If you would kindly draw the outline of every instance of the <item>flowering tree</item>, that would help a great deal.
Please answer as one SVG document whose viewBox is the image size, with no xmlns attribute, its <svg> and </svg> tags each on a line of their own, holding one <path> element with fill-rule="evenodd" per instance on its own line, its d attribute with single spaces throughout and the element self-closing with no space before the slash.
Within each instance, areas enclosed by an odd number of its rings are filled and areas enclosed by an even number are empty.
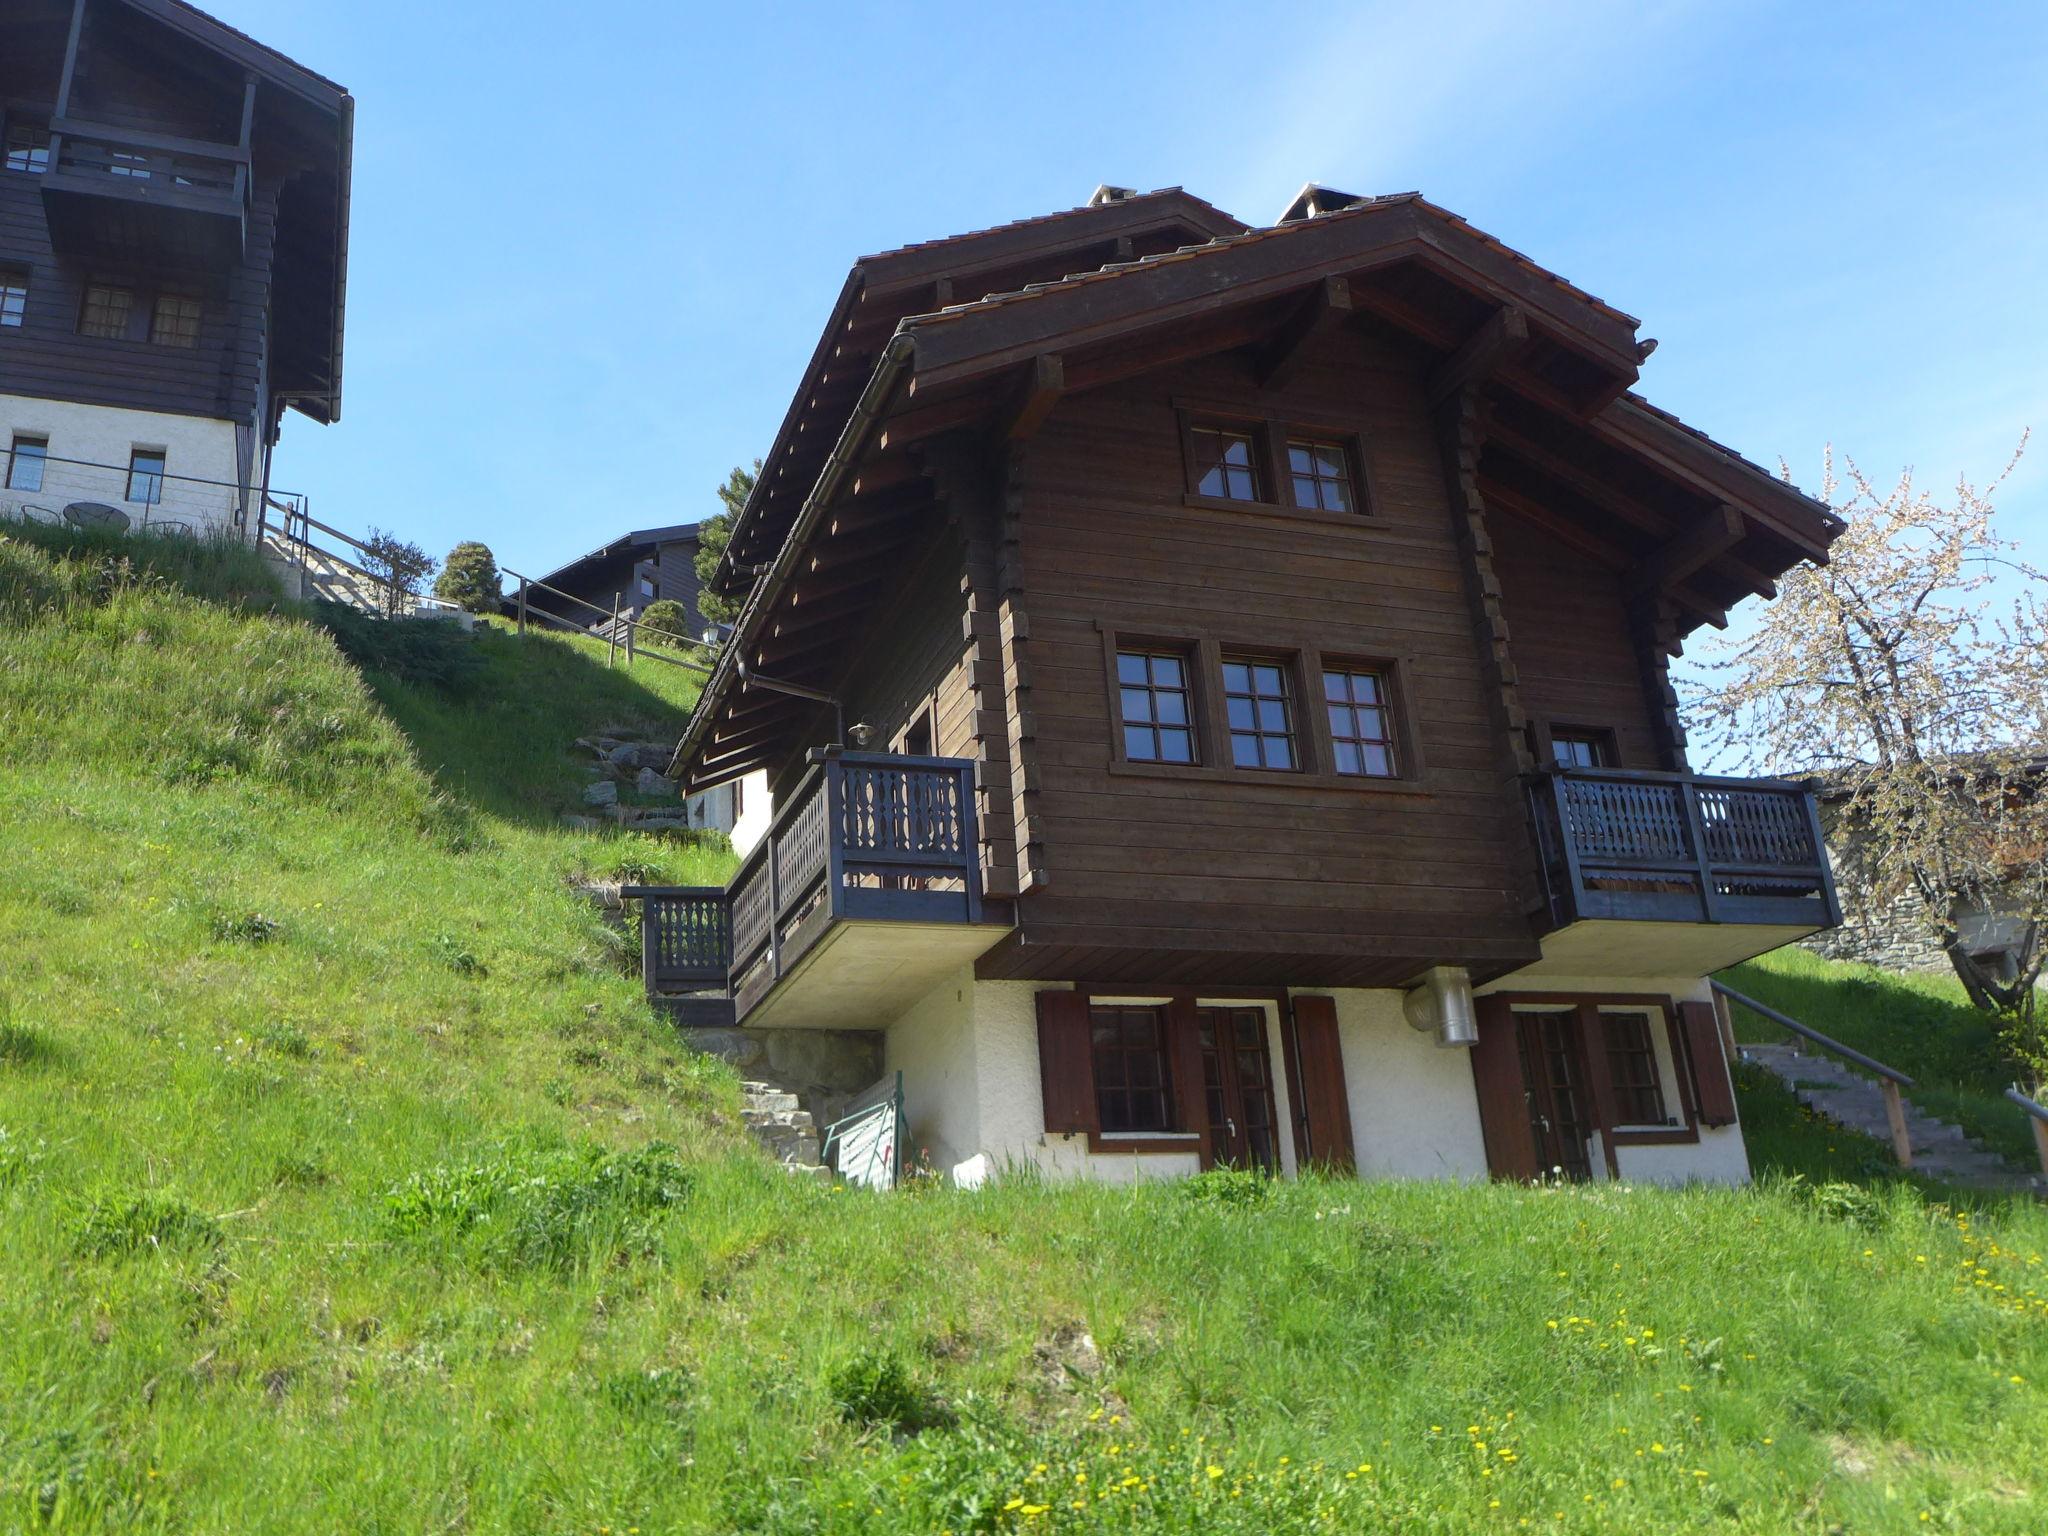
<svg viewBox="0 0 2048 1536">
<path fill-rule="evenodd" d="M 1805 566 L 1788 573 L 1754 631 L 1720 642 L 1701 674 L 1690 679 L 1691 707 L 1708 739 L 1748 771 L 1821 775 L 1839 795 L 1838 812 L 1867 852 L 1846 893 L 1881 910 L 1903 900 L 1943 948 L 1974 1004 L 2007 1020 L 2009 1044 L 2038 1082 L 2048 1077 L 2048 1044 L 2036 1010 L 2048 898 L 2048 581 L 1997 528 L 1992 497 L 2020 458 L 1986 488 L 1962 480 L 1946 498 L 1916 486 L 1910 469 L 1885 491 L 1829 451 L 1823 493 L 1847 522 L 1825 567 Z M 2016 977 L 1974 959 L 1961 926 L 1966 916 L 1995 912 L 2015 933 Z"/>
</svg>

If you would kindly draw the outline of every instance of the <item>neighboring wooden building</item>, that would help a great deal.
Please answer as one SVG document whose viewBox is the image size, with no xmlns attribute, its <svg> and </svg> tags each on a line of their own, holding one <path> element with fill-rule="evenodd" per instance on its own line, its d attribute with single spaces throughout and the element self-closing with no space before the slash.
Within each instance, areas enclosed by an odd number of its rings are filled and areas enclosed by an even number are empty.
<svg viewBox="0 0 2048 1536">
<path fill-rule="evenodd" d="M 681 602 L 688 611 L 693 637 L 704 627 L 697 601 L 700 583 L 695 570 L 699 524 L 689 523 L 629 532 L 539 578 L 540 590 L 529 591 L 529 605 L 583 628 L 603 632 L 609 629 L 612 614 L 635 618 L 652 602 L 666 599 Z M 516 599 L 508 598 L 508 613 L 516 606 Z"/>
<path fill-rule="evenodd" d="M 70 502 L 104 504 L 141 523 L 256 534 L 271 452 L 287 407 L 323 424 L 339 417 L 353 100 L 338 86 L 179 0 L 10 0 L 0 21 L 0 369 L 0 514 L 59 515 Z"/>
<path fill-rule="evenodd" d="M 1629 392 L 1650 349 L 1632 320 L 1415 194 L 1363 199 L 1309 187 L 1272 227 L 1250 227 L 1184 192 L 1099 191 L 1088 207 L 863 259 L 850 274 L 731 540 L 719 585 L 747 602 L 676 761 L 689 789 L 768 771 L 776 822 L 729 889 L 650 902 L 649 981 L 745 1028 L 880 1030 L 918 1142 L 966 1181 L 1010 1160 L 1122 1179 L 1233 1162 L 1399 1174 L 1743 1179 L 1747 1167 L 1705 975 L 1838 920 L 1811 797 L 1802 786 L 1693 776 L 1666 668 L 1685 636 L 1803 560 L 1823 560 L 1841 522 L 1812 500 Z"/>
</svg>

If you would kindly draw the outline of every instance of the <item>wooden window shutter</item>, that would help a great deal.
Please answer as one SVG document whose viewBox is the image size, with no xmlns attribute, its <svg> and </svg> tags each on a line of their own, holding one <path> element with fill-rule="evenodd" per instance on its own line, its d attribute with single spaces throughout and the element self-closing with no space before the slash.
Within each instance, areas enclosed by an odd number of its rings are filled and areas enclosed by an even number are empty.
<svg viewBox="0 0 2048 1536">
<path fill-rule="evenodd" d="M 1697 1119 L 1702 1126 L 1723 1126 L 1737 1123 L 1735 1099 L 1715 1009 L 1711 1003 L 1690 1001 L 1679 1003 L 1679 1015 L 1697 1097 Z"/>
<path fill-rule="evenodd" d="M 1095 1129 L 1097 1112 L 1092 1055 L 1092 1031 L 1087 997 L 1077 992 L 1053 990 L 1037 992 L 1039 1060 L 1046 1132 L 1050 1134 L 1084 1134 Z"/>
<path fill-rule="evenodd" d="M 1299 1165 L 1332 1172 L 1355 1173 L 1355 1152 L 1334 999 L 1326 996 L 1298 996 L 1292 999 L 1295 1144 Z"/>
<path fill-rule="evenodd" d="M 1508 1004 L 1497 996 L 1478 999 L 1478 1041 L 1469 1051 L 1489 1172 L 1496 1178 L 1533 1181 L 1540 1171 L 1522 1070 L 1518 1022 Z"/>
</svg>

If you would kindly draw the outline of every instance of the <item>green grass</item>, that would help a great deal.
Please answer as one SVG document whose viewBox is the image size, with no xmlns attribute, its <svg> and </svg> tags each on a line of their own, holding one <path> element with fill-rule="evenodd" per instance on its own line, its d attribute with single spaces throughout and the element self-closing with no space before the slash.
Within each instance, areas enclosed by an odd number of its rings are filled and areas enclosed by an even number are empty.
<svg viewBox="0 0 2048 1536">
<path fill-rule="evenodd" d="M 2001 1047 L 1995 1020 L 1969 1005 L 1958 981 L 1943 973 L 1898 974 L 1869 966 L 1827 960 L 1798 947 L 1787 947 L 1723 974 L 1730 986 L 1914 1078 L 1907 1095 L 1920 1109 L 1961 1127 L 2024 1170 L 2038 1166 L 2032 1134 L 2024 1115 L 2002 1096 L 2018 1072 Z M 1787 1032 L 1740 1007 L 1733 1010 L 1736 1035 L 1743 1042 L 1783 1042 Z"/>
<path fill-rule="evenodd" d="M 0 542 L 0 1531 L 475 1532 L 1589 1531 L 2036 1531 L 2044 1527 L 2039 1448 L 2048 1441 L 2048 1218 L 2019 1202 L 1959 1214 L 1898 1183 L 1828 1183 L 1815 1125 L 1744 1092 L 1761 1157 L 1793 1174 L 1748 1191 L 1231 1181 L 1125 1189 L 1006 1179 L 985 1190 L 872 1197 L 786 1180 L 741 1140 L 730 1073 L 681 1051 L 643 1005 L 627 954 L 565 880 L 651 861 L 667 879 L 716 879 L 727 853 L 562 829 L 552 812 L 578 781 L 566 741 L 630 708 L 672 723 L 683 698 L 572 643 L 489 635 L 467 696 L 357 674 L 322 630 L 250 593 L 191 598 L 220 572 L 101 583 L 43 549 Z"/>
</svg>

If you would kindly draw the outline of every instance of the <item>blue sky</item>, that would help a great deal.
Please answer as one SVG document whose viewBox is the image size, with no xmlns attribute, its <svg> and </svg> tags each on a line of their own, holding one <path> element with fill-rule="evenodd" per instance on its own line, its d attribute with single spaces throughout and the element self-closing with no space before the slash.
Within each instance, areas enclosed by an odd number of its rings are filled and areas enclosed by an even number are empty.
<svg viewBox="0 0 2048 1536">
<path fill-rule="evenodd" d="M 1417 189 L 1632 314 L 1662 343 L 1641 384 L 1650 398 L 1767 465 L 1783 455 L 1810 489 L 1829 440 L 1884 480 L 1909 462 L 1934 481 L 1993 475 L 2029 423 L 2044 439 L 2002 498 L 2016 533 L 2048 552 L 2048 6 L 1796 3 L 1304 5 L 1266 13 L 1202 0 L 1117 6 L 549 4 L 208 0 L 218 14 L 349 86 L 358 105 L 344 421 L 330 430 L 291 418 L 275 475 L 338 527 L 391 527 L 441 553 L 458 538 L 484 538 L 507 564 L 536 573 L 625 529 L 708 516 L 726 468 L 765 451 L 847 269 L 859 254 L 1078 204 L 1102 180 L 1144 188 L 1179 184 L 1251 221 L 1270 221 L 1305 179 L 1363 193 Z"/>
</svg>

